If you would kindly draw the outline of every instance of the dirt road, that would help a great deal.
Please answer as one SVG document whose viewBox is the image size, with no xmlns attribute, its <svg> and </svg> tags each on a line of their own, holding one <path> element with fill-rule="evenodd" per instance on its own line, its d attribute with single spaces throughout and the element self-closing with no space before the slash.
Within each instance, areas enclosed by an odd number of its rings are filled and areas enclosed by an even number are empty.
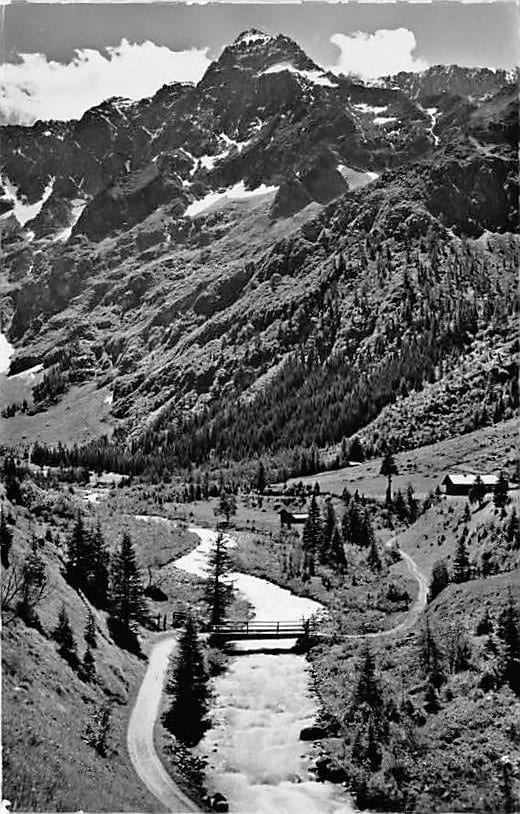
<svg viewBox="0 0 520 814">
<path fill-rule="evenodd" d="M 149 657 L 149 663 L 132 712 L 127 733 L 127 744 L 130 757 L 136 772 L 146 786 L 167 811 L 173 814 L 184 814 L 184 812 L 196 812 L 201 811 L 177 786 L 167 772 L 155 750 L 153 732 L 159 709 L 170 656 L 176 644 L 176 634 L 161 638 L 152 648 Z"/>
<path fill-rule="evenodd" d="M 425 607 L 427 602 L 428 588 L 428 582 L 427 578 L 419 569 L 412 557 L 401 549 L 399 549 L 401 556 L 413 577 L 417 580 L 419 588 L 418 594 L 416 599 L 403 622 L 390 629 L 376 632 L 359 634 L 347 634 L 345 638 L 352 639 L 367 639 L 393 636 L 401 633 L 407 630 L 414 625 L 421 612 Z M 395 537 L 385 543 L 389 547 L 398 539 Z"/>
</svg>

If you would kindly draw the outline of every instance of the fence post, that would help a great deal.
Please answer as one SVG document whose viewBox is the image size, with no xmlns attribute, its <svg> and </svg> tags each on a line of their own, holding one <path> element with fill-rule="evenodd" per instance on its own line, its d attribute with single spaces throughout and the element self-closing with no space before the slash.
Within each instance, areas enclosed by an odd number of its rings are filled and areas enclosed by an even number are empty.
<svg viewBox="0 0 520 814">
<path fill-rule="evenodd" d="M 279 622 L 277 622 L 276 633 L 277 637 L 279 634 Z"/>
</svg>

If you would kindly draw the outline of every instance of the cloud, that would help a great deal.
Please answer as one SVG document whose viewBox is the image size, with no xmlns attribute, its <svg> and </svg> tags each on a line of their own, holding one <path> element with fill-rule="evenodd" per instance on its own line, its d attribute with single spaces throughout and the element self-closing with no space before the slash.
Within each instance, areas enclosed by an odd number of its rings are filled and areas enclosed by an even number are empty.
<svg viewBox="0 0 520 814">
<path fill-rule="evenodd" d="M 80 118 L 87 109 L 112 96 L 122 96 L 135 100 L 151 95 L 164 84 L 175 81 L 198 82 L 210 63 L 207 54 L 208 48 L 177 51 L 147 41 L 141 44 L 131 44 L 123 39 L 119 46 L 108 47 L 105 54 L 93 49 L 77 49 L 75 58 L 68 64 L 50 61 L 42 54 L 21 54 L 19 63 L 5 63 L 0 74 L 0 118 L 28 125 L 39 119 L 56 119 L 63 120 Z"/>
<path fill-rule="evenodd" d="M 384 75 L 397 73 L 401 71 L 420 71 L 425 69 L 429 66 L 425 60 L 412 56 L 417 44 L 414 32 L 404 28 L 395 29 L 380 29 L 371 34 L 359 31 L 352 34 L 334 33 L 329 40 L 340 49 L 340 53 L 337 63 L 328 69 L 336 73 L 352 73 L 357 74 L 364 78 L 374 78 Z"/>
</svg>

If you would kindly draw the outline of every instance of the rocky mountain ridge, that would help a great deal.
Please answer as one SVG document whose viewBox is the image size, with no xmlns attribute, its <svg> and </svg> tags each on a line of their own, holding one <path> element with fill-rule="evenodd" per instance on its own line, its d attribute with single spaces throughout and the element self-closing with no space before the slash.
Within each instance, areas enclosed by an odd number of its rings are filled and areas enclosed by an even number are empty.
<svg viewBox="0 0 520 814">
<path fill-rule="evenodd" d="M 4 240 L 3 252 L 10 279 L 5 287 L 4 312 L 11 320 L 10 336 L 24 348 L 13 361 L 12 372 L 42 362 L 47 373 L 35 399 L 44 408 L 73 384 L 94 380 L 113 387 L 113 416 L 128 430 L 148 433 L 152 448 L 195 411 L 212 427 L 226 427 L 222 437 L 212 437 L 222 455 L 231 453 L 235 404 L 249 404 L 250 426 L 256 426 L 255 405 L 278 391 L 288 405 L 312 403 L 304 382 L 313 380 L 324 395 L 319 411 L 344 398 L 344 388 L 364 393 L 345 418 L 339 406 L 327 432 L 293 433 L 294 444 L 331 443 L 363 427 L 402 392 L 403 399 L 429 379 L 452 378 L 476 349 L 476 367 L 494 341 L 511 353 L 510 336 L 497 334 L 500 325 L 513 328 L 514 300 L 511 293 L 516 259 L 517 189 L 516 155 L 517 103 L 515 87 L 508 81 L 488 98 L 494 75 L 463 70 L 467 91 L 482 85 L 485 99 L 451 94 L 454 72 L 447 68 L 447 89 L 434 106 L 419 93 L 413 101 L 400 89 L 367 86 L 324 72 L 289 39 L 251 31 L 229 46 L 197 86 L 167 85 L 151 99 L 132 104 L 113 99 L 87 113 L 80 122 L 5 129 L 12 148 L 3 168 L 16 192 L 53 187 L 37 216 Z M 247 455 L 276 446 L 278 411 L 268 437 L 260 429 Z M 510 373 L 500 388 L 503 416 L 516 407 Z M 53 145 L 41 176 L 31 169 L 47 138 Z M 501 314 L 486 334 L 490 296 Z M 476 407 L 471 397 L 464 415 L 445 430 L 454 433 Z M 200 442 L 183 438 L 184 450 L 200 455 Z M 320 370 L 334 383 L 330 394 Z M 432 69 L 437 89 L 442 71 Z M 70 228 L 72 207 L 78 222 Z M 400 337 L 390 326 L 402 324 Z"/>
</svg>

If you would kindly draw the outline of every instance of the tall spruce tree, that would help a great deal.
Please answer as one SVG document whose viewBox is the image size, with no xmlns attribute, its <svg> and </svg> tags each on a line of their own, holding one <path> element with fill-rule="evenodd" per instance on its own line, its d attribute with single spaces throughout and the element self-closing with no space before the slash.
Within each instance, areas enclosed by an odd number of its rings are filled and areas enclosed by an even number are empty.
<svg viewBox="0 0 520 814">
<path fill-rule="evenodd" d="M 494 505 L 503 511 L 508 501 L 508 481 L 503 472 L 501 472 L 495 486 L 493 495 Z"/>
<path fill-rule="evenodd" d="M 77 670 L 79 666 L 79 661 L 76 644 L 65 605 L 63 604 L 60 610 L 57 625 L 53 632 L 53 637 L 58 645 L 58 653 L 69 665 L 72 669 Z"/>
<path fill-rule="evenodd" d="M 518 605 L 514 600 L 511 588 L 509 586 L 508 593 L 507 602 L 498 619 L 498 624 L 497 633 L 503 644 L 503 651 L 501 671 L 503 680 L 507 682 L 516 694 L 520 694 L 520 611 Z"/>
<path fill-rule="evenodd" d="M 392 476 L 400 474 L 396 463 L 391 451 L 389 450 L 385 455 L 382 462 L 380 470 L 380 474 L 387 478 L 386 503 L 387 505 L 391 505 L 392 501 Z"/>
<path fill-rule="evenodd" d="M 262 495 L 264 493 L 267 483 L 265 467 L 262 461 L 260 460 L 256 471 L 254 485 L 257 492 Z"/>
<path fill-rule="evenodd" d="M 312 576 L 314 572 L 314 565 L 317 554 L 321 551 L 323 536 L 323 530 L 321 514 L 315 493 L 313 494 L 310 501 L 308 512 L 308 516 L 303 529 L 303 548 L 307 566 L 307 572 Z"/>
<path fill-rule="evenodd" d="M 376 665 L 374 653 L 367 642 L 364 646 L 361 655 L 357 671 L 357 677 L 352 698 L 354 706 L 365 704 L 372 708 L 375 711 L 379 711 L 383 708 L 384 700 L 381 683 L 376 673 Z"/>
<path fill-rule="evenodd" d="M 85 641 L 89 648 L 93 649 L 97 648 L 97 628 L 95 618 L 91 610 L 89 610 L 87 616 L 85 627 L 84 636 Z"/>
<path fill-rule="evenodd" d="M 330 545 L 329 561 L 332 567 L 342 570 L 346 569 L 347 564 L 343 542 L 342 536 L 337 525 L 336 525 L 333 532 Z"/>
<path fill-rule="evenodd" d="M 430 625 L 428 617 L 427 616 L 419 638 L 419 658 L 423 671 L 424 676 L 437 688 L 441 686 L 445 681 L 444 658 L 444 654 L 435 634 Z"/>
<path fill-rule="evenodd" d="M 468 496 L 470 503 L 477 503 L 481 506 L 485 498 L 486 492 L 486 488 L 480 476 L 481 475 L 477 475 L 473 484 L 470 489 Z"/>
<path fill-rule="evenodd" d="M 1 563 L 4 568 L 9 568 L 9 556 L 12 544 L 13 536 L 13 531 L 9 528 L 3 507 L 0 510 L 0 543 Z"/>
<path fill-rule="evenodd" d="M 144 596 L 144 589 L 139 569 L 137 564 L 135 550 L 129 534 L 125 533 L 122 537 L 121 543 L 113 558 L 112 569 L 110 612 L 113 619 L 117 620 L 123 631 L 127 633 L 134 633 L 138 623 L 146 620 L 146 602 Z"/>
<path fill-rule="evenodd" d="M 78 511 L 75 524 L 67 542 L 66 575 L 67 581 L 74 587 L 84 587 L 85 576 L 87 572 L 87 551 L 89 544 L 88 534 L 84 524 L 82 513 Z"/>
<path fill-rule="evenodd" d="M 89 646 L 87 647 L 78 672 L 81 679 L 87 683 L 91 683 L 95 681 L 97 673 L 95 659 Z"/>
<path fill-rule="evenodd" d="M 428 602 L 432 602 L 449 584 L 450 580 L 447 564 L 444 559 L 439 559 L 433 564 L 428 597 Z"/>
<path fill-rule="evenodd" d="M 104 609 L 108 607 L 109 598 L 110 566 L 110 556 L 104 540 L 99 520 L 95 528 L 89 533 L 85 552 L 85 576 L 84 580 L 85 591 L 89 599 L 96 607 Z"/>
<path fill-rule="evenodd" d="M 515 507 L 513 506 L 506 530 L 506 537 L 508 542 L 514 550 L 520 548 L 520 525 L 518 515 Z"/>
<path fill-rule="evenodd" d="M 327 560 L 328 551 L 337 522 L 336 514 L 331 500 L 330 498 L 325 501 L 325 509 L 323 523 L 322 548 L 322 553 L 323 561 Z"/>
<path fill-rule="evenodd" d="M 174 663 L 172 673 L 167 685 L 167 692 L 174 697 L 163 717 L 163 724 L 174 736 L 188 746 L 193 746 L 199 741 L 207 726 L 206 718 L 209 706 L 208 676 L 201 648 L 198 640 L 197 629 L 192 615 L 188 613 L 184 630 L 179 641 L 178 653 Z"/>
<path fill-rule="evenodd" d="M 377 544 L 375 537 L 376 536 L 372 534 L 367 555 L 367 563 L 370 569 L 375 572 L 380 572 L 382 569 L 382 563 Z"/>
<path fill-rule="evenodd" d="M 455 553 L 452 576 L 453 583 L 461 583 L 469 580 L 471 575 L 470 563 L 468 550 L 464 536 L 460 536 Z"/>
<path fill-rule="evenodd" d="M 219 625 L 224 621 L 227 609 L 233 597 L 233 589 L 228 579 L 232 566 L 232 560 L 224 537 L 220 532 L 216 538 L 215 543 L 210 550 L 207 563 L 208 579 L 207 577 L 205 596 L 210 608 L 210 620 L 212 625 Z"/>
</svg>

